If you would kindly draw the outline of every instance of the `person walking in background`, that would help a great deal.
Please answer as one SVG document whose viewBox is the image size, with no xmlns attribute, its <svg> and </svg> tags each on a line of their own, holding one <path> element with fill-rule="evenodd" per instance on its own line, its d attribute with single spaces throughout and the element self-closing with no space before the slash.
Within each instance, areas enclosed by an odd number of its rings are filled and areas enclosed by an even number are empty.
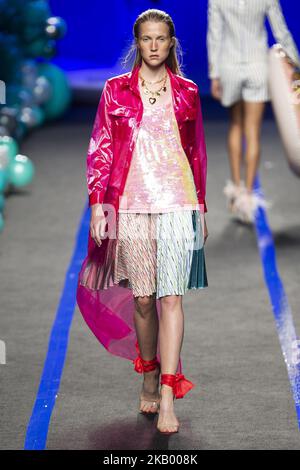
<svg viewBox="0 0 300 470">
<path fill-rule="evenodd" d="M 237 215 L 239 219 L 247 223 L 253 223 L 256 209 L 259 205 L 267 207 L 268 203 L 252 189 L 256 173 L 258 169 L 261 149 L 260 138 L 262 120 L 266 102 L 270 100 L 268 85 L 268 53 L 267 32 L 264 19 L 268 18 L 274 36 L 296 65 L 300 64 L 299 54 L 285 21 L 279 0 L 209 0 L 208 7 L 208 20 L 207 43 L 209 70 L 209 77 L 211 81 L 211 93 L 214 98 L 220 101 L 223 106 L 229 108 L 230 122 L 227 144 L 231 174 L 223 190 L 227 200 L 227 205 L 230 211 Z M 245 181 L 241 177 L 241 167 L 244 136 L 246 145 L 245 156 Z"/>
</svg>

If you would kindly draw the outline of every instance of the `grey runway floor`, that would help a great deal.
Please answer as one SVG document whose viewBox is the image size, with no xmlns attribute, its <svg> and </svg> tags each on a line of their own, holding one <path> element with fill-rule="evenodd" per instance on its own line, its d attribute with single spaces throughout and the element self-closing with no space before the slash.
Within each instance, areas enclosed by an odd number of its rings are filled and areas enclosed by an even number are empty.
<svg viewBox="0 0 300 470">
<path fill-rule="evenodd" d="M 257 245 L 255 231 L 232 221 L 226 209 L 222 189 L 229 172 L 225 142 L 228 122 L 208 116 L 205 126 L 208 153 L 207 218 L 209 237 L 206 246 L 206 259 L 209 288 L 190 292 L 184 297 L 185 329 L 182 357 L 184 374 L 197 385 L 184 399 L 175 401 L 175 408 L 181 425 L 180 432 L 170 438 L 157 434 L 156 419 L 148 419 L 137 412 L 141 376 L 134 371 L 132 363 L 108 353 L 97 341 L 76 309 L 71 329 L 67 355 L 58 395 L 50 423 L 46 449 L 296 449 L 300 448 L 297 420 L 286 368 L 281 351 Z M 36 180 L 25 190 L 9 196 L 6 207 L 5 228 L 1 236 L 1 301 L 0 338 L 6 342 L 7 364 L 1 366 L 1 404 L 0 449 L 22 449 L 29 420 L 35 400 L 47 350 L 49 337 L 74 245 L 74 240 L 86 199 L 85 176 L 85 159 L 94 111 L 87 114 L 80 109 L 69 114 L 69 118 L 40 129 L 24 143 L 21 152 L 30 156 L 36 165 Z M 267 199 L 272 200 L 274 206 L 268 212 L 268 219 L 275 240 L 278 268 L 293 312 L 296 329 L 300 331 L 299 307 L 300 251 L 300 182 L 288 168 L 275 124 L 272 119 L 265 119 L 263 126 L 260 180 Z"/>
</svg>

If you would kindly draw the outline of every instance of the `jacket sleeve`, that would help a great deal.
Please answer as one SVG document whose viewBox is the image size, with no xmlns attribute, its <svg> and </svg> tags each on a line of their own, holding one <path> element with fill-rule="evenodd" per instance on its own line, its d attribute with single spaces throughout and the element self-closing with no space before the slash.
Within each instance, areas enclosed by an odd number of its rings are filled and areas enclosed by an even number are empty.
<svg viewBox="0 0 300 470">
<path fill-rule="evenodd" d="M 112 132 L 111 119 L 107 111 L 111 96 L 110 84 L 106 81 L 100 98 L 89 144 L 86 162 L 86 173 L 89 201 L 89 206 L 98 203 L 103 203 L 104 197 L 108 184 L 113 157 L 112 144 Z"/>
<path fill-rule="evenodd" d="M 197 194 L 198 202 L 200 205 L 200 212 L 207 212 L 206 199 L 205 201 L 206 193 L 206 187 L 207 165 L 207 155 L 205 138 L 201 105 L 200 96 L 199 90 L 197 85 L 196 98 L 196 102 L 195 137 L 195 141 L 193 149 L 192 160 L 193 172 Z"/>
<path fill-rule="evenodd" d="M 300 66 L 300 60 L 298 51 L 294 41 L 291 34 L 288 29 L 282 10 L 280 4 L 279 0 L 269 0 L 267 14 L 273 34 L 277 42 L 281 44 L 283 48 L 290 57 L 295 63 L 296 65 Z"/>
<path fill-rule="evenodd" d="M 219 77 L 219 72 L 218 67 L 219 61 L 219 57 L 221 46 L 222 35 L 223 21 L 221 13 L 218 5 L 217 0 L 209 0 L 208 7 L 208 22 L 207 41 L 208 63 L 208 73 L 210 79 L 217 78 Z"/>
</svg>

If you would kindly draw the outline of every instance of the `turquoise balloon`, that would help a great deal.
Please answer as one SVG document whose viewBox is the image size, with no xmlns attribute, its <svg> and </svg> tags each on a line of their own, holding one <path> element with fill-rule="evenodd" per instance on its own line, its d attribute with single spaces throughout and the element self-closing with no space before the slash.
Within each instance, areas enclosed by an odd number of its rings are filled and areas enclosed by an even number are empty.
<svg viewBox="0 0 300 470">
<path fill-rule="evenodd" d="M 39 38 L 39 37 L 43 31 L 41 24 L 37 24 L 39 25 L 33 25 L 35 26 L 29 25 L 25 26 L 22 34 L 23 38 L 23 40 L 27 43 L 34 41 Z"/>
<path fill-rule="evenodd" d="M 3 193 L 0 193 L 0 211 L 4 211 L 3 210 L 5 206 L 5 198 Z"/>
<path fill-rule="evenodd" d="M 0 169 L 0 192 L 3 192 L 6 188 L 8 177 L 7 179 L 7 174 L 8 172 L 2 169 Z"/>
<path fill-rule="evenodd" d="M 45 113 L 43 109 L 41 107 L 37 105 L 32 105 L 34 106 L 30 106 L 33 121 L 31 125 L 29 125 L 25 122 L 26 127 L 28 126 L 29 128 L 33 127 L 37 127 L 43 124 L 45 120 Z"/>
<path fill-rule="evenodd" d="M 0 145 L 2 145 L 6 146 L 8 151 L 9 163 L 13 163 L 12 162 L 15 156 L 19 151 L 19 147 L 17 141 L 10 136 L 2 136 L 4 137 L 0 137 Z"/>
<path fill-rule="evenodd" d="M 64 72 L 57 66 L 51 63 L 43 63 L 38 65 L 39 75 L 45 75 L 49 81 L 52 87 L 52 92 L 50 98 L 42 107 L 44 109 L 47 120 L 55 119 L 60 116 L 66 111 L 69 106 L 71 102 L 71 90 L 68 81 Z"/>
<path fill-rule="evenodd" d="M 43 52 L 43 56 L 48 59 L 50 59 L 54 57 L 57 53 L 56 45 L 56 41 L 52 40 L 49 40 L 46 45 Z"/>
<path fill-rule="evenodd" d="M 18 106 L 20 103 L 20 94 L 23 88 L 23 86 L 18 84 L 8 84 L 6 88 L 6 104 L 9 106 Z"/>
<path fill-rule="evenodd" d="M 45 48 L 46 48 L 48 40 L 45 36 L 44 38 L 39 38 L 26 45 L 24 49 L 25 53 L 30 56 L 37 57 L 43 57 Z"/>
<path fill-rule="evenodd" d="M 16 187 L 21 187 L 25 186 L 31 182 L 35 173 L 35 169 L 32 161 L 25 155 L 17 154 L 14 159 L 9 168 L 9 175 L 10 183 Z"/>
<path fill-rule="evenodd" d="M 17 121 L 17 125 L 16 129 L 14 133 L 14 137 L 19 143 L 29 131 L 29 130 L 25 124 L 18 118 Z"/>
<path fill-rule="evenodd" d="M 22 52 L 20 47 L 19 40 L 17 36 L 5 31 L 9 31 L 10 22 L 8 21 L 9 26 L 6 24 L 4 29 L 5 33 L 0 32 L 0 46 L 1 68 L 1 78 L 4 82 L 8 84 L 14 82 L 18 82 L 20 77 L 19 69 L 22 58 Z"/>
<path fill-rule="evenodd" d="M 5 192 L 8 188 L 10 181 L 10 166 L 3 170 L 0 170 L 4 172 L 3 178 L 3 182 L 2 191 Z"/>
<path fill-rule="evenodd" d="M 3 230 L 4 226 L 4 219 L 2 213 L 0 213 L 0 232 Z"/>
<path fill-rule="evenodd" d="M 45 120 L 45 111 L 39 106 L 35 106 L 32 108 L 34 111 L 35 117 L 37 122 L 37 126 L 39 126 L 43 124 Z"/>
<path fill-rule="evenodd" d="M 65 20 L 61 17 L 49 17 L 47 20 L 46 30 L 46 34 L 52 39 L 59 39 L 66 35 L 67 30 L 67 26 Z"/>
<path fill-rule="evenodd" d="M 51 15 L 51 11 L 47 1 L 41 0 L 34 0 L 36 1 L 30 2 L 24 7 L 23 14 L 23 20 L 25 24 L 34 24 L 38 25 L 46 22 L 47 18 Z"/>
</svg>

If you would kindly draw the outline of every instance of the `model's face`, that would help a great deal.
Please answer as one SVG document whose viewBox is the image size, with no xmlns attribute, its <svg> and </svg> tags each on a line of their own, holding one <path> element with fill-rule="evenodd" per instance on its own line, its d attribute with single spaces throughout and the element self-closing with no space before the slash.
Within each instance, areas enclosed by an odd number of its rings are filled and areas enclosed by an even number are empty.
<svg viewBox="0 0 300 470">
<path fill-rule="evenodd" d="M 158 22 L 148 21 L 140 24 L 140 33 L 138 41 L 138 46 L 140 50 L 142 58 L 147 65 L 154 67 L 161 65 L 167 58 L 169 54 L 170 48 L 175 44 L 174 38 L 171 38 L 169 34 L 169 28 L 167 24 L 163 22 Z"/>
</svg>

